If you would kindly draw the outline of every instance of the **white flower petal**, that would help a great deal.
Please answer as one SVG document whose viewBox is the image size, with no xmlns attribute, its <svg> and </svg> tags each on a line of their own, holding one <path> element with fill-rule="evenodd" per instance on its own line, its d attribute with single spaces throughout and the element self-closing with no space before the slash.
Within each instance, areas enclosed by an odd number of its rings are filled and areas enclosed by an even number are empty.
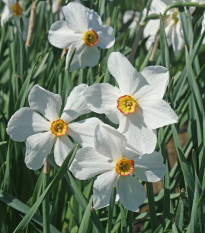
<svg viewBox="0 0 205 233">
<path fill-rule="evenodd" d="M 170 31 L 171 35 L 167 33 L 167 37 L 171 39 L 174 53 L 175 53 L 175 55 L 177 54 L 183 49 L 185 45 L 184 38 L 182 30 L 180 20 L 176 25 L 174 24 L 171 25 Z M 168 29 L 169 30 L 168 26 L 166 29 L 165 27 L 165 31 L 166 33 Z"/>
<path fill-rule="evenodd" d="M 126 132 L 127 127 L 129 127 L 129 115 L 125 115 L 118 110 L 117 114 L 118 116 L 119 122 L 119 126 L 118 131 L 123 132 L 123 133 Z M 133 113 L 133 115 L 136 115 L 136 113 Z"/>
<path fill-rule="evenodd" d="M 169 82 L 169 72 L 165 67 L 159 66 L 150 66 L 144 68 L 141 73 L 147 81 L 148 82 L 150 87 L 149 91 L 153 94 L 155 94 L 162 98 L 163 98 L 165 92 L 168 84 Z"/>
<path fill-rule="evenodd" d="M 62 20 L 60 21 L 58 21 L 52 24 L 51 27 L 49 31 L 48 39 L 51 44 L 56 47 L 59 48 L 63 49 L 64 48 L 68 48 L 73 42 L 77 42 L 83 39 L 83 34 L 81 33 L 76 33 L 68 28 L 67 22 Z"/>
<path fill-rule="evenodd" d="M 50 129 L 50 122 L 46 121 L 41 115 L 35 112 L 31 109 L 27 107 L 26 107 L 19 109 L 11 118 L 8 123 L 7 129 L 6 130 L 12 140 L 17 141 L 23 141 L 31 135 L 40 132 L 45 131 L 49 131 Z"/>
<path fill-rule="evenodd" d="M 66 57 L 66 68 L 68 68 L 68 64 L 70 60 L 74 50 L 76 47 L 76 50 L 70 66 L 70 70 L 71 72 L 75 70 L 75 69 L 89 67 L 95 66 L 98 62 L 100 58 L 100 53 L 97 47 L 96 46 L 90 47 L 84 44 L 83 41 L 79 41 L 81 42 L 73 43 L 70 47 Z"/>
<path fill-rule="evenodd" d="M 161 0 L 163 1 L 159 0 L 153 0 L 151 4 L 150 9 L 151 13 L 154 13 L 161 14 L 159 13 L 163 14 L 168 5 L 172 4 L 174 1 L 172 0 Z"/>
<path fill-rule="evenodd" d="M 98 14 L 98 13 L 93 10 L 88 9 L 89 24 L 88 25 L 89 30 L 93 30 L 97 32 L 97 29 L 101 28 L 102 24 L 102 22 L 101 18 Z"/>
<path fill-rule="evenodd" d="M 101 124 L 101 125 L 96 126 L 95 135 L 95 147 L 98 152 L 114 160 L 116 160 L 120 159 L 123 155 L 123 154 L 127 140 L 126 140 L 125 136 L 111 126 L 105 124 Z"/>
<path fill-rule="evenodd" d="M 104 26 L 100 26 L 102 27 L 96 31 L 99 37 L 98 39 L 98 43 L 96 45 L 100 47 L 100 48 L 107 49 L 113 46 L 115 42 L 115 38 L 113 36 L 113 28 L 111 26 L 103 25 Z"/>
<path fill-rule="evenodd" d="M 140 15 L 140 13 L 136 11 L 136 12 L 132 10 L 129 10 L 125 11 L 125 12 L 123 16 L 123 22 L 124 24 L 131 20 L 132 20 L 132 22 L 129 26 L 130 31 L 131 30 L 134 29 L 137 25 L 137 21 L 139 21 Z"/>
<path fill-rule="evenodd" d="M 127 144 L 124 152 L 124 158 L 126 158 L 132 160 L 134 159 L 132 158 L 138 157 L 142 154 L 138 151 L 137 150 L 133 150 L 132 148 L 127 147 Z"/>
<path fill-rule="evenodd" d="M 83 147 L 94 147 L 94 135 L 95 127 L 99 124 L 103 122 L 97 118 L 93 117 L 91 118 L 69 124 L 68 135 L 70 135 L 77 143 Z"/>
<path fill-rule="evenodd" d="M 155 41 L 155 37 L 158 31 L 159 31 L 160 25 L 160 20 L 158 19 L 154 20 L 149 20 L 145 27 L 144 31 L 143 33 L 145 38 L 148 37 L 149 37 L 147 41 L 146 42 L 146 46 L 147 50 L 149 50 L 151 46 L 154 42 Z"/>
<path fill-rule="evenodd" d="M 178 119 L 177 115 L 175 113 L 169 105 L 168 103 L 163 100 L 153 98 L 149 100 L 144 100 L 142 104 L 141 105 L 142 108 L 144 121 L 148 128 L 150 129 L 154 129 L 170 124 L 176 123 Z"/>
<path fill-rule="evenodd" d="M 97 178 L 94 183 L 93 188 L 93 208 L 95 209 L 99 209 L 105 207 L 109 205 L 110 197 L 113 187 L 116 186 L 117 182 L 117 179 L 119 175 L 114 171 L 109 171 L 105 173 L 97 177 Z"/>
<path fill-rule="evenodd" d="M 124 134 L 127 139 L 127 145 L 125 145 L 133 150 L 140 152 L 140 154 L 148 153 L 152 153 L 154 151 L 157 142 L 156 131 L 152 130 L 147 128 L 143 121 L 143 119 L 141 115 L 140 114 L 136 114 L 134 115 L 128 116 L 127 120 L 128 122 L 125 128 L 124 127 L 124 131 L 120 130 L 122 127 L 118 130 Z"/>
<path fill-rule="evenodd" d="M 139 13 L 132 10 L 129 10 L 125 11 L 125 12 L 123 16 L 123 22 L 124 24 L 128 22 L 130 20 L 134 19 L 135 15 L 135 13 L 140 15 Z"/>
<path fill-rule="evenodd" d="M 112 52 L 109 57 L 108 60 L 108 68 L 113 77 L 115 78 L 119 85 L 120 90 L 122 91 L 122 95 L 131 95 L 138 89 L 147 84 L 147 83 L 143 76 L 137 72 L 133 66 L 131 64 L 126 57 L 119 52 Z"/>
<path fill-rule="evenodd" d="M 87 106 L 85 100 L 84 94 L 88 87 L 87 84 L 81 84 L 73 88 L 73 89 L 67 99 L 67 101 L 62 114 L 61 119 L 68 123 L 80 116 L 87 113 L 91 112 Z"/>
<path fill-rule="evenodd" d="M 38 133 L 31 136 L 27 138 L 26 143 L 26 153 L 25 162 L 27 167 L 33 170 L 37 170 L 37 169 L 41 168 L 46 159 L 46 158 L 51 151 L 52 148 L 55 140 L 55 136 L 50 132 L 46 132 L 44 133 Z"/>
<path fill-rule="evenodd" d="M 63 135 L 65 136 L 61 136 L 56 138 L 56 142 L 54 146 L 54 155 L 55 161 L 58 166 L 61 166 L 63 162 L 69 153 L 71 149 L 72 149 L 74 145 L 68 137 L 69 136 Z"/>
<path fill-rule="evenodd" d="M 13 15 L 11 10 L 9 9 L 7 5 L 5 5 L 5 6 L 2 13 L 1 18 L 1 24 L 2 28 L 3 26 L 9 19 L 9 18 L 13 17 L 11 16 Z"/>
<path fill-rule="evenodd" d="M 34 86 L 31 90 L 28 97 L 29 104 L 31 108 L 38 111 L 48 119 L 51 121 L 53 121 L 59 118 L 59 114 L 62 103 L 61 96 L 57 94 L 55 94 L 51 92 L 46 90 L 38 85 L 34 85 Z"/>
<path fill-rule="evenodd" d="M 86 7 L 85 7 L 81 4 L 77 2 L 70 2 L 68 5 L 63 7 L 62 10 L 64 15 L 67 22 L 68 27 L 75 32 L 85 32 L 87 29 L 88 31 L 89 23 L 89 12 L 90 10 Z"/>
<path fill-rule="evenodd" d="M 81 180 L 85 180 L 99 174 L 109 171 L 114 169 L 115 165 L 112 160 L 108 158 L 97 152 L 94 148 L 90 147 L 86 147 L 78 150 L 74 159 L 69 169 L 73 174 L 75 177 Z"/>
<path fill-rule="evenodd" d="M 68 66 L 69 62 L 70 64 L 70 60 L 73 54 L 74 50 L 75 49 L 76 49 L 75 52 L 74 57 L 73 55 L 72 61 L 70 65 L 70 69 L 69 69 L 71 72 L 79 68 L 80 68 L 82 63 L 80 58 L 81 58 L 83 50 L 85 46 L 86 45 L 82 42 L 84 41 L 79 41 L 81 42 L 72 43 L 71 46 L 70 46 L 66 56 L 66 67 L 65 67 L 67 70 Z"/>
<path fill-rule="evenodd" d="M 160 180 L 164 175 L 166 170 L 166 166 L 163 162 L 163 158 L 161 154 L 155 151 L 153 153 L 149 154 L 145 154 L 139 157 L 137 157 L 133 158 L 134 162 L 134 171 L 133 173 L 140 179 L 144 181 L 151 182 L 156 182 Z"/>
<path fill-rule="evenodd" d="M 99 113 L 117 114 L 117 99 L 119 98 L 119 94 L 120 90 L 118 88 L 111 85 L 107 83 L 103 83 L 101 84 L 95 84 L 89 87 L 88 88 L 85 93 L 85 96 L 88 107 L 93 111 Z"/>
<path fill-rule="evenodd" d="M 145 197 L 145 192 L 144 187 L 138 182 L 139 181 L 132 176 L 130 174 L 129 176 L 122 177 L 124 176 L 120 176 L 117 187 L 117 192 L 118 192 L 120 197 L 120 201 L 125 208 L 131 211 L 135 212 L 139 211 L 139 206 L 144 203 Z"/>
<path fill-rule="evenodd" d="M 117 115 L 115 111 L 114 113 L 112 112 L 108 112 L 110 113 L 106 113 L 106 115 L 110 121 L 114 123 L 115 124 L 119 124 L 119 122 L 118 113 Z"/>
<path fill-rule="evenodd" d="M 81 58 L 81 66 L 79 67 L 83 68 L 88 67 L 92 67 L 96 65 L 97 65 L 98 62 L 100 58 L 100 53 L 97 47 L 96 46 L 88 47 L 90 46 L 85 46 L 85 47 L 82 53 Z"/>
<path fill-rule="evenodd" d="M 142 126 L 140 127 L 142 128 L 134 127 L 133 125 L 132 129 L 123 134 L 126 136 L 128 143 L 128 145 L 129 147 L 138 151 L 142 154 L 147 153 L 152 153 L 154 150 L 156 146 L 157 140 L 156 130 L 147 129 L 146 127 Z"/>
</svg>

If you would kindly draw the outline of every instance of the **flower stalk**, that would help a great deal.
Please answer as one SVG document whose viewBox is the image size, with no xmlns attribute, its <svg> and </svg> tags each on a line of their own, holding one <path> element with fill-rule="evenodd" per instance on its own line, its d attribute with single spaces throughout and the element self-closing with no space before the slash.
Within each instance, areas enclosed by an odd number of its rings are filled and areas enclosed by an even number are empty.
<svg viewBox="0 0 205 233">
<path fill-rule="evenodd" d="M 205 8 L 205 4 L 201 4 L 189 2 L 177 2 L 175 3 L 174 3 L 168 6 L 164 12 L 163 16 L 166 16 L 166 14 L 169 10 L 173 8 L 188 7 L 204 8 Z"/>
<path fill-rule="evenodd" d="M 43 211 L 43 233 L 50 233 L 50 227 L 49 210 L 49 196 L 46 196 L 42 203 Z M 50 165 L 48 161 L 47 160 L 44 162 L 43 173 L 44 173 L 43 176 L 43 193 L 47 187 L 49 183 L 49 177 Z"/>
<path fill-rule="evenodd" d="M 149 209 L 151 222 L 152 231 L 154 232 L 156 230 L 157 226 L 156 208 L 154 198 L 153 186 L 152 183 L 146 182 L 147 192 L 148 201 L 149 205 Z"/>
<path fill-rule="evenodd" d="M 35 24 L 36 10 L 36 3 L 37 2 L 33 1 L 31 9 L 29 21 L 28 32 L 26 42 L 26 46 L 29 47 L 31 46 L 31 42 L 34 29 Z"/>
<path fill-rule="evenodd" d="M 134 41 L 132 47 L 129 59 L 131 63 L 133 62 L 134 58 L 135 55 L 140 41 L 143 34 L 144 27 L 143 23 L 142 25 L 140 24 Z"/>
</svg>

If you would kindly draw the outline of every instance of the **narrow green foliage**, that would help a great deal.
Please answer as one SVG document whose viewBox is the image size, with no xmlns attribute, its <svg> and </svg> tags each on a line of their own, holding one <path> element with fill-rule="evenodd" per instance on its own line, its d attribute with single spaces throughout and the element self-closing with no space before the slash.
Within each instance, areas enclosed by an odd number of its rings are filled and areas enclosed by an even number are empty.
<svg viewBox="0 0 205 233">
<path fill-rule="evenodd" d="M 63 163 L 61 167 L 55 177 L 52 181 L 47 187 L 45 190 L 36 202 L 28 212 L 19 224 L 15 230 L 14 233 L 22 232 L 22 231 L 27 225 L 30 221 L 37 210 L 41 204 L 43 200 L 52 190 L 64 176 L 67 170 L 68 164 L 70 160 L 70 156 L 76 153 L 77 149 L 77 146 L 75 146 L 70 152 L 69 154 Z"/>
<path fill-rule="evenodd" d="M 8 205 L 17 211 L 23 214 L 26 214 L 29 210 L 29 206 L 26 205 L 19 200 L 8 193 L 0 189 L 0 200 Z M 34 214 L 32 218 L 32 222 L 33 221 L 38 224 L 38 225 L 43 226 L 43 221 L 42 217 L 38 214 Z M 59 233 L 59 232 L 54 226 L 50 225 L 51 233 Z"/>
<path fill-rule="evenodd" d="M 153 188 L 152 184 L 147 182 L 146 184 L 147 188 L 147 192 L 149 205 L 149 210 L 151 221 L 152 230 L 153 232 L 156 230 L 158 223 L 157 225 L 156 209 L 155 203 L 154 201 L 154 197 Z"/>
<path fill-rule="evenodd" d="M 166 67 L 169 71 L 170 64 L 169 57 L 169 51 L 166 35 L 164 27 L 163 19 L 161 15 L 160 16 L 160 44 L 161 60 L 162 66 Z"/>
<path fill-rule="evenodd" d="M 90 224 L 91 220 L 90 222 L 92 207 L 92 198 L 90 198 L 90 200 L 88 204 L 82 219 L 79 230 L 78 231 L 79 233 L 90 232 L 91 226 Z"/>
</svg>

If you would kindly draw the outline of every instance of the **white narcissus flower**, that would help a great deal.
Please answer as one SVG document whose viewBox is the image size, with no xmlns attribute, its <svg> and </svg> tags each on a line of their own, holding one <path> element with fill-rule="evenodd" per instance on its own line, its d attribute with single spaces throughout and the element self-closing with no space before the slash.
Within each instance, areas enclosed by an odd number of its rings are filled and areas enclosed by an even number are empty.
<svg viewBox="0 0 205 233">
<path fill-rule="evenodd" d="M 19 31 L 21 32 L 20 19 L 21 17 L 23 21 L 23 31 L 22 35 L 24 40 L 26 39 L 28 27 L 28 20 L 25 15 L 22 8 L 19 3 L 15 0 L 2 0 L 5 4 L 5 6 L 3 10 L 3 12 L 1 16 L 1 26 L 2 26 L 11 18 L 13 18 Z"/>
<path fill-rule="evenodd" d="M 111 26 L 103 25 L 100 16 L 96 12 L 85 7 L 81 4 L 77 2 L 71 2 L 66 6 L 62 8 L 66 21 L 61 20 L 54 23 L 49 30 L 49 34 L 48 38 L 50 43 L 56 47 L 62 49 L 69 48 L 66 58 L 66 69 L 69 62 L 75 48 L 76 48 L 75 54 L 71 63 L 70 72 L 78 68 L 90 67 L 95 66 L 98 62 L 100 58 L 100 53 L 97 47 L 107 49 L 113 46 L 115 40 L 112 35 L 113 33 L 113 29 Z"/>
<path fill-rule="evenodd" d="M 85 180 L 95 176 L 99 175 L 94 182 L 93 189 L 93 209 L 99 209 L 109 205 L 110 197 L 113 187 L 116 185 L 117 197 L 125 208 L 132 211 L 138 211 L 140 205 L 145 201 L 145 192 L 144 187 L 140 184 L 136 178 L 138 178 L 144 181 L 153 182 L 157 182 L 164 176 L 166 168 L 162 157 L 158 152 L 154 152 L 150 155 L 146 154 L 139 156 L 133 151 L 126 148 L 127 141 L 124 135 L 115 129 L 105 124 L 100 124 L 96 127 L 95 134 L 95 147 L 85 147 L 77 151 L 77 153 L 69 169 L 75 177 L 81 180 Z"/>
<path fill-rule="evenodd" d="M 184 45 L 185 45 L 183 32 L 179 15 L 179 12 L 177 8 L 171 8 L 167 13 L 167 18 L 165 21 L 165 32 L 168 39 L 170 40 L 175 54 L 179 53 L 184 47 Z M 149 20 L 144 29 L 144 38 L 148 37 L 147 41 L 146 42 L 146 47 L 148 51 L 154 42 L 156 39 L 157 32 L 159 31 L 160 26 L 160 22 L 159 18 L 154 20 Z M 163 14 L 167 7 L 171 4 L 177 2 L 174 0 L 153 0 L 150 7 L 149 14 Z M 131 13 L 125 11 L 124 22 L 127 22 L 130 18 L 131 20 Z M 134 20 L 135 22 L 139 20 L 139 16 L 140 14 L 135 12 L 135 16 Z M 144 9 L 143 13 L 142 20 L 144 20 L 146 16 L 147 9 Z M 137 25 L 133 23 L 129 26 L 132 26 L 131 30 L 132 28 Z M 189 2 L 194 2 L 197 0 L 193 0 Z"/>
<path fill-rule="evenodd" d="M 169 73 L 166 68 L 159 66 L 152 66 L 144 68 L 142 72 L 138 73 L 127 59 L 120 52 L 112 52 L 108 59 L 108 69 L 119 85 L 119 88 L 107 83 L 95 84 L 89 87 L 85 92 L 85 96 L 88 107 L 93 111 L 99 113 L 103 113 L 114 123 L 119 125 L 119 131 L 123 133 L 127 138 L 129 145 L 136 149 L 143 154 L 153 152 L 156 145 L 156 133 L 152 130 L 160 127 L 177 122 L 177 116 L 168 103 L 162 99 L 169 81 Z"/>
<path fill-rule="evenodd" d="M 26 140 L 26 151 L 25 162 L 28 168 L 35 170 L 41 167 L 54 146 L 54 158 L 57 164 L 60 166 L 74 145 L 68 136 L 72 137 L 75 140 L 82 146 L 90 145 L 94 143 L 94 139 L 93 138 L 95 126 L 102 121 L 96 118 L 91 118 L 76 122 L 70 122 L 82 115 L 91 112 L 87 107 L 83 96 L 84 92 L 87 88 L 87 84 L 82 84 L 75 87 L 71 92 L 61 116 L 59 118 L 59 113 L 61 108 L 62 102 L 60 95 L 48 91 L 36 84 L 31 90 L 28 99 L 30 107 L 24 107 L 20 109 L 13 115 L 8 123 L 7 132 L 13 140 L 21 142 Z M 40 114 L 44 116 L 43 118 Z"/>
</svg>

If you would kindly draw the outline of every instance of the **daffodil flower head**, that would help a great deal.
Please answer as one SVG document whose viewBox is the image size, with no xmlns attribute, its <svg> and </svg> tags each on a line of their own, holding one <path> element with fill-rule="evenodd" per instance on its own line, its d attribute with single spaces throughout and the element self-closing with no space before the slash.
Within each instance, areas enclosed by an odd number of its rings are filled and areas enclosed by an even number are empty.
<svg viewBox="0 0 205 233">
<path fill-rule="evenodd" d="M 75 48 L 76 50 L 73 59 L 70 66 L 70 72 L 78 68 L 91 67 L 97 65 L 100 58 L 100 53 L 97 47 L 107 49 L 113 46 L 115 40 L 113 36 L 113 28 L 107 25 L 103 25 L 100 16 L 96 12 L 88 8 L 77 2 L 72 2 L 62 8 L 66 20 L 61 20 L 54 23 L 49 30 L 49 34 L 48 39 L 51 44 L 56 47 L 62 49 L 69 48 L 66 58 L 66 69 L 68 65 Z"/>
<path fill-rule="evenodd" d="M 26 140 L 26 153 L 25 162 L 28 168 L 35 170 L 41 167 L 54 146 L 54 156 L 56 163 L 60 166 L 74 145 L 69 137 L 72 138 L 82 146 L 94 144 L 94 140 L 93 138 L 95 126 L 101 122 L 98 118 L 91 118 L 76 122 L 71 122 L 82 115 L 90 112 L 86 105 L 83 94 L 87 88 L 87 84 L 81 84 L 73 89 L 68 98 L 64 109 L 60 118 L 59 115 L 62 103 L 61 96 L 48 91 L 36 84 L 31 90 L 28 98 L 30 107 L 25 107 L 20 109 L 13 115 L 8 123 L 7 132 L 13 140 L 21 142 Z"/>
<path fill-rule="evenodd" d="M 174 53 L 177 54 L 183 49 L 185 44 L 183 32 L 179 15 L 179 11 L 178 8 L 172 8 L 167 12 L 167 16 L 164 20 L 165 32 L 169 42 L 172 45 Z M 149 50 L 155 41 L 160 28 L 160 22 L 159 18 L 154 20 L 149 20 L 144 29 L 143 33 L 145 38 L 147 38 L 146 42 L 146 46 L 147 50 Z M 145 8 L 142 13 L 142 18 L 140 13 L 138 12 L 130 11 L 126 11 L 123 17 L 123 21 L 125 24 L 129 20 L 133 19 L 133 21 L 130 25 L 129 27 L 132 31 L 137 25 L 137 22 L 142 23 L 145 19 L 146 18 L 148 9 Z M 153 0 L 150 6 L 149 12 L 148 13 L 149 15 L 154 14 L 163 14 L 168 6 L 176 2 L 176 0 Z M 189 2 L 196 2 L 196 0 L 192 0 Z M 192 13 L 194 9 L 190 9 L 191 13 Z M 139 22 L 140 18 L 141 16 L 141 21 Z M 203 3 L 203 0 L 200 2 Z"/>
<path fill-rule="evenodd" d="M 15 0 L 3 0 L 3 1 L 5 4 L 1 18 L 1 26 L 3 26 L 10 18 L 14 18 L 13 19 L 20 33 L 21 31 L 20 21 L 22 18 L 23 24 L 23 30 L 22 35 L 24 40 L 25 40 L 27 36 L 28 24 L 28 20 L 25 15 L 23 11 L 22 6 Z"/>
<path fill-rule="evenodd" d="M 163 164 L 163 157 L 157 151 L 150 154 L 139 155 L 137 151 L 131 150 L 126 147 L 127 141 L 124 135 L 115 129 L 105 124 L 100 124 L 96 126 L 94 139 L 95 139 L 94 147 L 85 147 L 79 150 L 78 151 L 69 169 L 75 177 L 81 180 L 85 180 L 98 175 L 97 179 L 94 181 L 93 190 L 93 209 L 99 209 L 109 205 L 110 197 L 113 187 L 116 187 L 117 194 L 116 201 L 120 200 L 123 206 L 129 210 L 137 212 L 140 205 L 145 201 L 145 191 L 143 186 L 137 179 L 150 182 L 157 182 L 164 176 L 166 168 L 165 164 Z"/>
<path fill-rule="evenodd" d="M 118 52 L 112 52 L 108 59 L 108 69 L 118 84 L 118 87 L 107 83 L 94 84 L 85 91 L 85 96 L 88 107 L 93 111 L 102 114 L 104 113 L 112 122 L 119 125 L 119 130 L 126 136 L 131 147 L 135 148 L 142 153 L 150 153 L 154 151 L 156 144 L 156 134 L 155 129 L 170 124 L 177 122 L 177 116 L 168 103 L 162 99 L 169 81 L 169 73 L 166 68 L 159 66 L 152 66 L 144 68 L 140 74 L 131 64 L 128 59 Z"/>
</svg>

